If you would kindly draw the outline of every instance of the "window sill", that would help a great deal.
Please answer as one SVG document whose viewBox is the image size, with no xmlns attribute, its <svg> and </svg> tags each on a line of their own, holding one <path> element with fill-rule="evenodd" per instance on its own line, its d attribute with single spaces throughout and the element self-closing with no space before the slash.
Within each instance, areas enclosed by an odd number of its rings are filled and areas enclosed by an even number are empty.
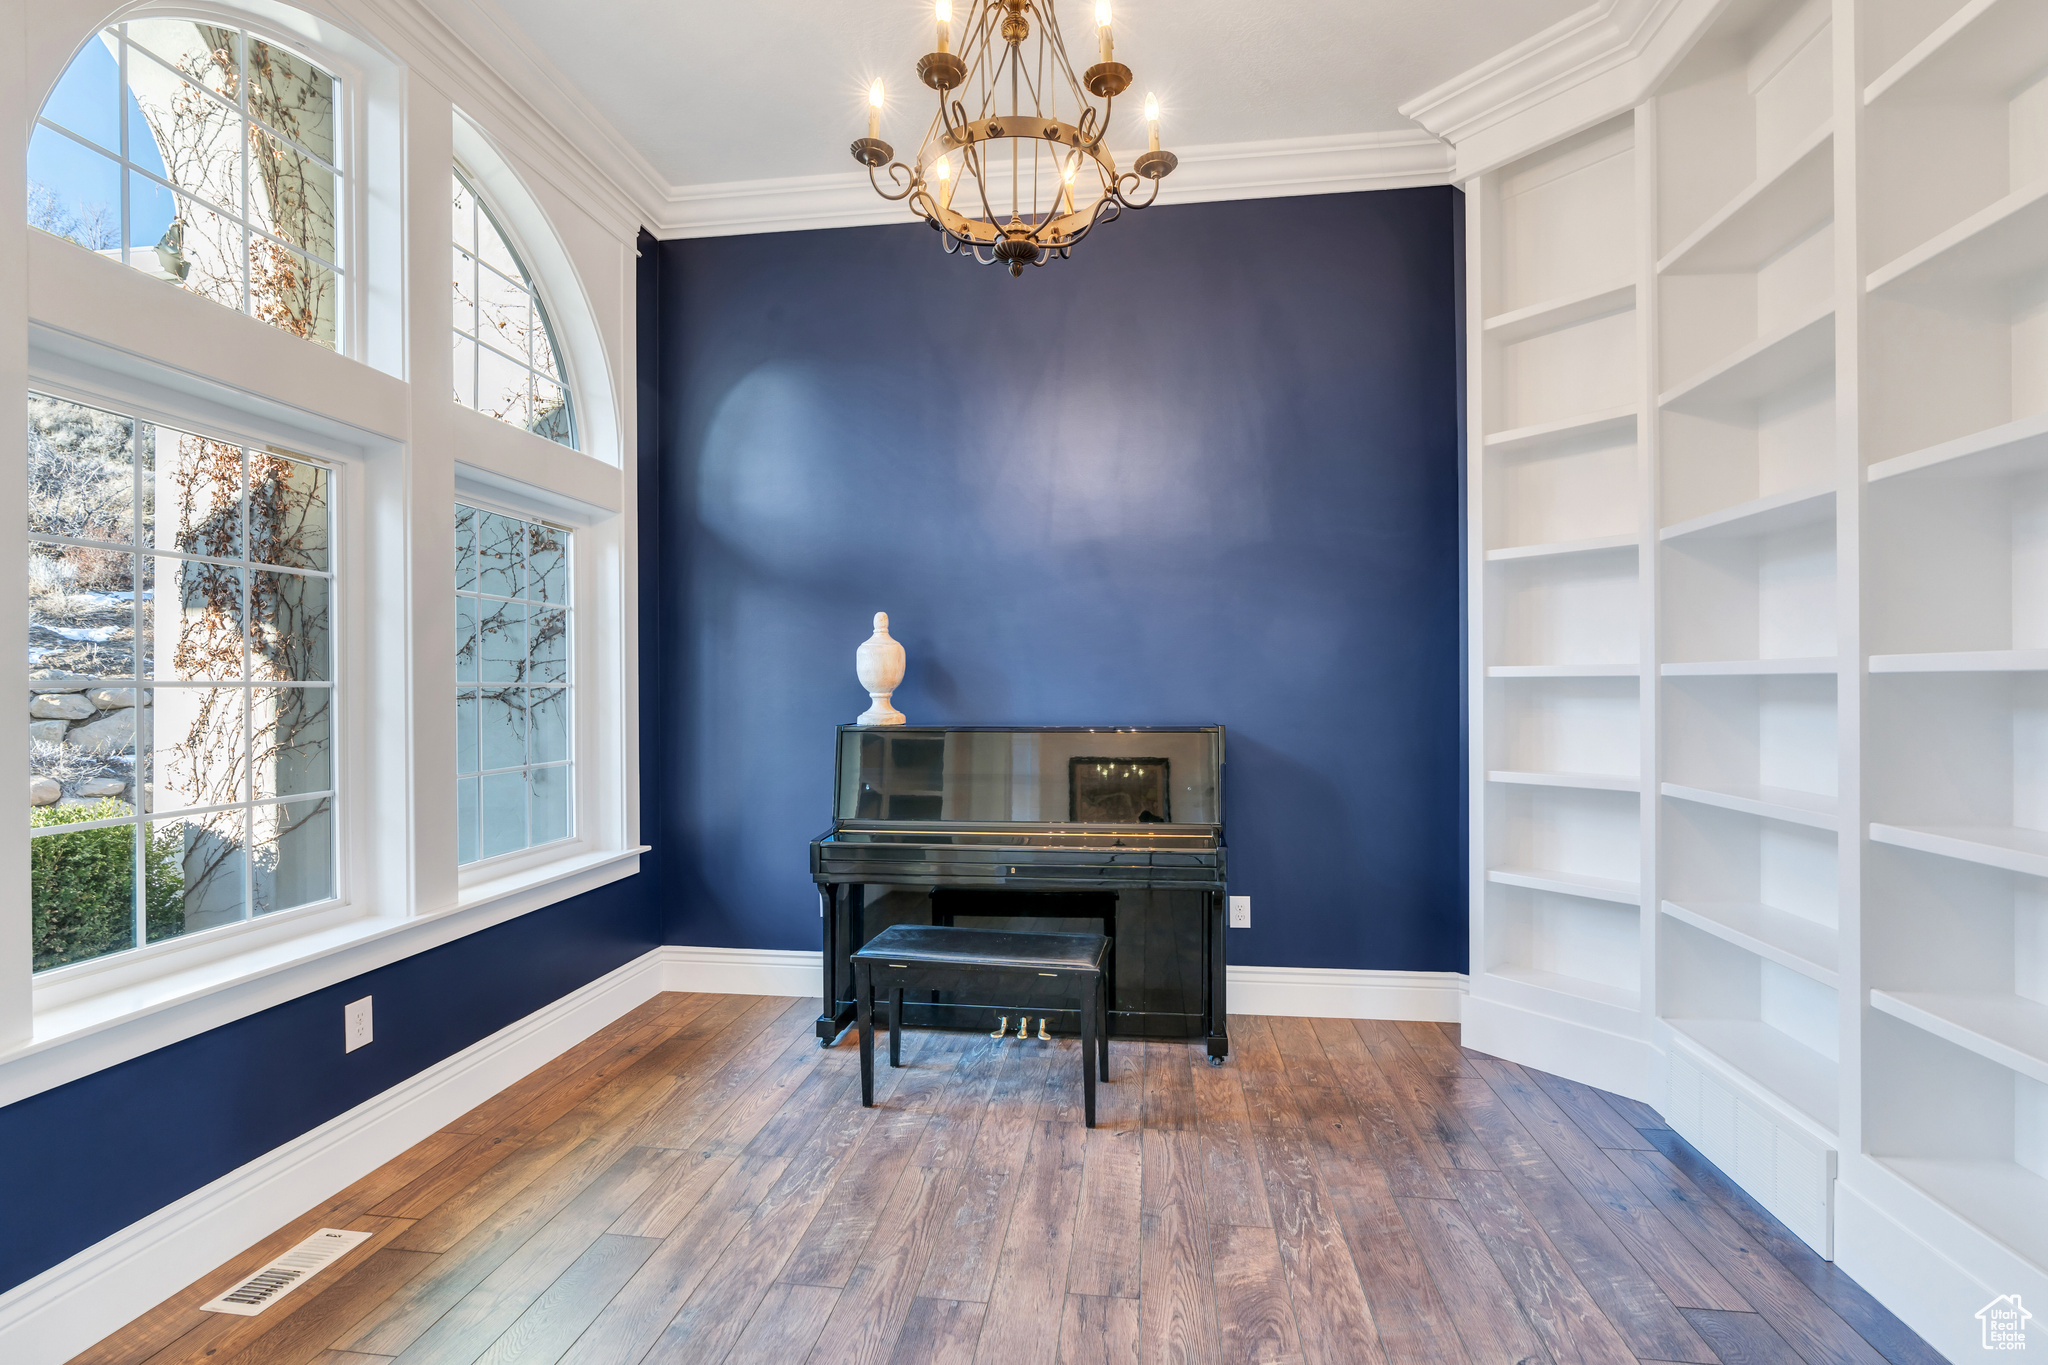
<svg viewBox="0 0 2048 1365">
<path fill-rule="evenodd" d="M 584 853 L 465 889 L 455 907 L 410 918 L 362 914 L 284 937 L 180 967 L 170 958 L 161 973 L 87 994 L 72 987 L 36 1004 L 31 1039 L 0 1051 L 0 1107 L 295 998 L 637 873 L 642 847 Z"/>
</svg>

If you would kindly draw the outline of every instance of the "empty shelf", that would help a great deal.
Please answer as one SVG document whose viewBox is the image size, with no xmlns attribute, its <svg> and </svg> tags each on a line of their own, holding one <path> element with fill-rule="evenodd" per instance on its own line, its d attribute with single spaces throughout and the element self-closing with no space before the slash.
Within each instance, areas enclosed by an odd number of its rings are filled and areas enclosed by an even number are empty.
<svg viewBox="0 0 2048 1365">
<path fill-rule="evenodd" d="M 2048 1006 L 2015 994 L 1971 994 L 1871 991 L 1872 1007 L 2044 1084 L 2048 1084 Z"/>
<path fill-rule="evenodd" d="M 1837 827 L 1835 798 L 1797 790 L 1753 785 L 1716 789 L 1665 782 L 1661 791 L 1668 797 L 1831 831 Z"/>
<path fill-rule="evenodd" d="M 1510 343 L 1631 308 L 1636 300 L 1633 282 L 1616 286 L 1604 287 L 1498 314 L 1485 320 L 1481 327 L 1487 337 L 1502 343 Z"/>
<path fill-rule="evenodd" d="M 1704 539 L 1737 539 L 1763 535 L 1832 519 L 1834 512 L 1834 490 L 1830 487 L 1811 487 L 1777 493 L 1668 526 L 1659 531 L 1661 540 L 1669 541 L 1683 538 Z"/>
<path fill-rule="evenodd" d="M 1510 868 L 1489 869 L 1486 877 L 1490 882 L 1629 905 L 1640 905 L 1639 883 L 1553 870 Z"/>
<path fill-rule="evenodd" d="M 1868 669 L 1873 673 L 2048 672 L 2048 650 L 2027 650 L 1972 651 L 1871 655 Z"/>
<path fill-rule="evenodd" d="M 1487 780 L 1494 783 L 1632 792 L 1640 792 L 1640 778 L 1631 775 L 1597 774 L 1499 770 L 1487 772 Z"/>
<path fill-rule="evenodd" d="M 1838 986 L 1836 928 L 1816 922 L 1777 907 L 1756 903 L 1716 902 L 1666 902 L 1660 907 L 1665 915 L 1831 987 Z"/>
<path fill-rule="evenodd" d="M 1831 1136 L 1838 1130 L 1837 1064 L 1759 1020 L 1720 1018 L 1668 1018 L 1664 1021 L 1681 1035 L 1763 1089 L 1779 1097 Z"/>
<path fill-rule="evenodd" d="M 1632 407 L 1605 410 L 1558 421 L 1521 427 L 1494 433 L 1485 437 L 1484 444 L 1487 450 L 1499 453 L 1511 452 L 1575 438 L 1634 431 L 1637 419 L 1637 410 Z"/>
<path fill-rule="evenodd" d="M 1992 477 L 2035 472 L 2048 467 L 2048 413 L 2038 414 L 1871 465 L 1866 474 L 1872 484 L 1916 473 L 1925 477 Z"/>
<path fill-rule="evenodd" d="M 1495 678 L 1566 678 L 1639 676 L 1640 669 L 1636 663 L 1590 663 L 1582 664 L 1499 665 L 1487 668 L 1487 676 Z"/>
<path fill-rule="evenodd" d="M 1865 89 L 1865 104 L 1888 98 L 1919 100 L 2003 96 L 2048 64 L 2048 9 L 2035 0 L 1971 0 Z"/>
<path fill-rule="evenodd" d="M 2048 1264 L 2048 1179 L 2010 1160 L 1913 1157 L 1873 1157 L 1874 1161 L 2034 1264 Z"/>
<path fill-rule="evenodd" d="M 1797 658 L 1664 663 L 1660 667 L 1661 675 L 1668 677 L 1736 676 L 1765 676 L 1831 674 L 1839 671 L 1836 656 Z"/>
<path fill-rule="evenodd" d="M 1494 549 L 1486 553 L 1486 561 L 1493 562 L 1638 548 L 1639 538 L 1633 534 Z"/>
<path fill-rule="evenodd" d="M 2035 876 L 2048 877 L 2048 832 L 2009 826 L 1928 826 L 1912 827 L 1875 823 L 1870 826 L 1870 837 L 1873 841 Z"/>
<path fill-rule="evenodd" d="M 1833 185 L 1832 128 L 1825 126 L 1807 138 L 1787 162 L 1760 176 L 1669 254 L 1656 266 L 1659 273 L 1723 273 L 1755 270 L 1830 220 L 1833 215 Z"/>
<path fill-rule="evenodd" d="M 1509 964 L 1489 968 L 1486 974 L 1522 986 L 1549 990 L 1608 1007 L 1633 1011 L 1641 1007 L 1639 991 L 1551 971 Z"/>
<path fill-rule="evenodd" d="M 1831 304 L 1827 309 L 1757 341 L 1713 367 L 1663 394 L 1659 405 L 1689 411 L 1708 411 L 1757 399 L 1831 365 L 1834 357 L 1834 311 Z"/>
<path fill-rule="evenodd" d="M 2048 182 L 2039 182 L 2009 195 L 1869 275 L 1866 287 L 1874 294 L 1888 289 L 1966 286 L 2009 278 L 2048 265 Z"/>
</svg>

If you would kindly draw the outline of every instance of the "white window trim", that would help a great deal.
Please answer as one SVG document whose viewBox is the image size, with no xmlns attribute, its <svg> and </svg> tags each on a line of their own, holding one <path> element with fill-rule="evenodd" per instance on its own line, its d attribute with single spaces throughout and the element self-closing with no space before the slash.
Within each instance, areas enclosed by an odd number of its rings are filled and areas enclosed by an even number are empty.
<svg viewBox="0 0 2048 1365">
<path fill-rule="evenodd" d="M 32 975 L 32 1035 L 11 1047 L 0 1045 L 0 1106 L 241 1017 L 637 873 L 644 845 L 629 843 L 622 806 L 595 783 L 624 781 L 623 746 L 634 734 L 618 687 L 591 687 L 576 710 L 576 837 L 457 868 L 460 891 L 453 905 L 387 904 L 378 897 L 368 864 L 380 854 L 367 834 L 375 742 L 367 720 L 383 689 L 387 705 L 403 696 L 405 668 L 383 669 L 365 615 L 365 566 L 381 549 L 369 530 L 372 483 L 400 461 L 401 448 L 364 431 L 359 443 L 338 439 L 329 423 L 286 423 L 257 395 L 247 395 L 243 412 L 224 407 L 222 387 L 165 372 L 154 383 L 136 382 L 132 360 L 112 370 L 91 365 L 92 346 L 76 344 L 31 358 L 29 388 L 214 439 L 252 446 L 276 445 L 318 458 L 335 469 L 336 577 L 337 820 L 341 840 L 336 899 L 267 915 Z M 507 476 L 458 466 L 456 497 L 515 514 L 571 520 L 576 538 L 573 606 L 585 623 L 572 636 L 574 677 L 617 678 L 602 665 L 627 628 L 616 581 L 624 517 L 562 493 L 522 485 Z M 520 443 L 560 453 L 563 447 L 465 409 L 465 416 Z M 453 637 L 441 643 L 410 641 L 415 660 L 438 648 L 453 680 Z M 400 748 L 381 765 L 415 763 L 404 736 L 385 738 Z M 453 499 L 444 515 L 430 518 L 453 543 Z M 261 337 L 266 345 L 301 347 L 302 340 L 280 333 Z M 452 803 L 456 774 L 451 763 L 443 781 Z M 590 471 L 561 471 L 564 483 Z M 507 488 L 523 488 L 528 497 L 508 498 Z"/>
</svg>

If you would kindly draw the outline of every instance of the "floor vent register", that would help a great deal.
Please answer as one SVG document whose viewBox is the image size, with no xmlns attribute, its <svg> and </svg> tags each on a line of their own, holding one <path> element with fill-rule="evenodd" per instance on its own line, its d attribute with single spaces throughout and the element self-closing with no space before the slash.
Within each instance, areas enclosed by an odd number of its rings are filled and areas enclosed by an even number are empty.
<svg viewBox="0 0 2048 1365">
<path fill-rule="evenodd" d="M 257 1315 L 370 1237 L 370 1233 L 323 1228 L 283 1253 L 210 1302 L 201 1305 L 202 1311 L 248 1316 Z"/>
</svg>

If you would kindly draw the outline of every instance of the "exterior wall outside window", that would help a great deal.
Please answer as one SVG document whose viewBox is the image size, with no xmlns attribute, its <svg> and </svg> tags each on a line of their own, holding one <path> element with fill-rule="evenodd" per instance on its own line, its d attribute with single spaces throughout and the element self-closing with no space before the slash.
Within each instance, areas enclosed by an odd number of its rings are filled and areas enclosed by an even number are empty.
<svg viewBox="0 0 2048 1365">
<path fill-rule="evenodd" d="M 146 18 L 110 26 L 78 52 L 40 113 L 29 149 L 30 224 L 329 348 L 340 344 L 343 295 L 342 173 L 339 111 L 344 91 L 334 76 L 288 48 L 229 27 L 178 18 Z"/>
</svg>

